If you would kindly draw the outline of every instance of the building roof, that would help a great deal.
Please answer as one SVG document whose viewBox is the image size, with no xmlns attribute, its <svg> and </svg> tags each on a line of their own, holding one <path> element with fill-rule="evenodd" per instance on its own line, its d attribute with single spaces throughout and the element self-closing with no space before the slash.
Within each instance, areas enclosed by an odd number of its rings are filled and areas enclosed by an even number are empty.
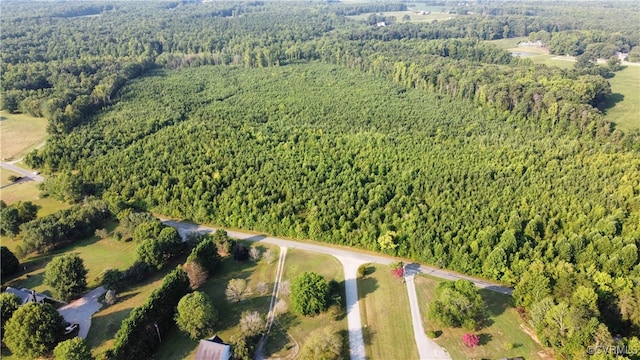
<svg viewBox="0 0 640 360">
<path fill-rule="evenodd" d="M 22 306 L 30 302 L 35 302 L 39 303 L 48 302 L 57 302 L 62 303 L 61 301 L 57 300 L 45 295 L 26 288 L 22 288 L 18 289 L 11 287 L 7 287 L 5 291 L 6 292 L 16 295 L 20 300 Z"/>
<path fill-rule="evenodd" d="M 229 344 L 224 343 L 222 339 L 216 335 L 208 339 L 201 339 L 196 352 L 195 359 L 198 360 L 227 360 L 231 358 L 231 348 Z"/>
</svg>

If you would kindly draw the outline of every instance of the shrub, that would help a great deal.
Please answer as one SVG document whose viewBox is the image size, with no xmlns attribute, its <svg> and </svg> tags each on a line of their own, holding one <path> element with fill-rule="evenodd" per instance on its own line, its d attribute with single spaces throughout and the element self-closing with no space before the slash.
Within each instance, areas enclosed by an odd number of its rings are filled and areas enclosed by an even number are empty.
<svg viewBox="0 0 640 360">
<path fill-rule="evenodd" d="M 479 338 L 477 335 L 473 334 L 468 334 L 468 333 L 463 336 L 463 342 L 466 346 L 471 348 L 475 347 L 479 345 Z"/>
<path fill-rule="evenodd" d="M 54 356 L 54 360 L 89 360 L 93 359 L 91 352 L 89 348 L 84 340 L 78 337 L 74 337 L 74 338 L 61 342 L 56 346 L 53 353 Z"/>
</svg>

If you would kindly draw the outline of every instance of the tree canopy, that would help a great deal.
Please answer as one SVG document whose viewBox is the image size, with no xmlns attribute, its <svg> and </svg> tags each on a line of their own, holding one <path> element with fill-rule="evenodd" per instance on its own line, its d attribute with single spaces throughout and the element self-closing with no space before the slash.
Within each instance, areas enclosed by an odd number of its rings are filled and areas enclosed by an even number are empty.
<svg viewBox="0 0 640 360">
<path fill-rule="evenodd" d="M 67 301 L 81 294 L 86 288 L 87 284 L 86 279 L 87 271 L 81 258 L 76 254 L 71 253 L 55 257 L 46 266 L 44 278 L 44 283 L 52 288 L 52 293 L 56 298 Z"/>
<path fill-rule="evenodd" d="M 175 319 L 178 326 L 181 330 L 189 335 L 193 340 L 208 337 L 212 335 L 218 320 L 218 313 L 209 297 L 205 293 L 197 291 L 186 295 L 178 302 L 177 311 Z"/>
<path fill-rule="evenodd" d="M 312 316 L 320 313 L 326 310 L 328 305 L 329 289 L 329 285 L 325 279 L 319 274 L 312 272 L 303 272 L 298 275 L 292 280 L 290 289 L 291 307 L 294 312 L 301 315 Z"/>
<path fill-rule="evenodd" d="M 436 295 L 433 301 L 429 305 L 428 316 L 445 326 L 462 327 L 470 330 L 480 326 L 486 315 L 486 306 L 482 298 L 474 284 L 467 280 L 457 280 L 455 281 L 444 281 L 438 284 L 436 288 Z"/>
<path fill-rule="evenodd" d="M 7 321 L 5 331 L 4 342 L 13 355 L 25 358 L 33 358 L 43 356 L 50 353 L 62 338 L 64 330 L 64 319 L 50 304 L 29 303 L 16 310 L 11 318 Z"/>
</svg>

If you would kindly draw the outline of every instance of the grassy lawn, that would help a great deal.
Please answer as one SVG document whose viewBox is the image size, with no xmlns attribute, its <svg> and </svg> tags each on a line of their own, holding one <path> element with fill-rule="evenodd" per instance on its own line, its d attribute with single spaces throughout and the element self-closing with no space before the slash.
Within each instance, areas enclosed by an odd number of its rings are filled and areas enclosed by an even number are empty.
<svg viewBox="0 0 640 360">
<path fill-rule="evenodd" d="M 413 334 L 413 329 L 410 312 L 408 295 L 406 286 L 402 280 L 392 276 L 389 266 L 367 264 L 367 276 L 363 279 L 358 278 L 358 293 L 360 301 L 360 307 L 367 359 L 415 359 L 419 357 Z"/>
<path fill-rule="evenodd" d="M 640 66 L 626 66 L 624 69 L 616 73 L 614 77 L 610 79 L 612 94 L 607 105 L 606 118 L 617 125 L 615 126 L 623 130 L 631 130 L 640 129 Z"/>
<path fill-rule="evenodd" d="M 30 201 L 40 207 L 38 211 L 38 217 L 46 216 L 59 210 L 70 207 L 70 205 L 48 197 L 44 198 L 40 198 L 40 191 L 38 188 L 38 184 L 32 181 L 29 181 L 9 186 L 0 190 L 0 199 L 9 205 L 18 201 Z M 4 178 L 5 170 L 2 170 L 2 175 Z"/>
<path fill-rule="evenodd" d="M 11 160 L 20 158 L 37 146 L 39 144 L 45 141 L 47 135 L 46 132 L 47 120 L 44 118 L 37 118 L 21 114 L 11 114 L 5 111 L 0 111 L 0 158 L 4 160 Z"/>
<path fill-rule="evenodd" d="M 475 333 L 480 336 L 481 346 L 473 349 L 467 348 L 462 342 L 462 336 L 470 331 L 456 328 L 442 328 L 427 319 L 428 304 L 435 295 L 435 289 L 440 280 L 428 276 L 420 275 L 415 278 L 416 288 L 425 331 L 443 332 L 435 340 L 449 352 L 453 359 L 510 358 L 519 356 L 528 359 L 546 358 L 546 354 L 543 348 L 524 332 L 522 327 L 524 323 L 511 305 L 509 296 L 485 290 L 479 291 L 488 307 L 490 319 L 490 325 Z"/>
<path fill-rule="evenodd" d="M 274 254 L 274 262 L 268 264 L 262 261 L 256 263 L 251 261 L 243 262 L 237 262 L 230 258 L 225 258 L 222 265 L 217 274 L 199 289 L 210 297 L 219 313 L 219 322 L 216 327 L 216 332 L 223 340 L 228 341 L 235 335 L 239 333 L 238 325 L 242 312 L 249 310 L 255 310 L 266 316 L 269 308 L 271 293 L 277 269 L 278 247 L 266 244 L 255 244 L 263 252 L 269 247 Z M 175 328 L 163 339 L 163 344 L 158 351 L 157 359 L 193 359 L 199 341 L 192 340 Z M 235 278 L 241 278 L 247 280 L 249 287 L 255 289 L 258 283 L 263 282 L 269 284 L 269 292 L 262 296 L 254 290 L 253 295 L 247 299 L 238 303 L 232 303 L 226 300 L 225 292 L 228 282 Z"/>
<path fill-rule="evenodd" d="M 94 236 L 77 242 L 72 245 L 60 249 L 49 255 L 33 255 L 21 260 L 21 265 L 27 267 L 27 273 L 15 278 L 8 280 L 5 285 L 15 287 L 25 287 L 39 291 L 39 292 L 48 293 L 48 287 L 43 284 L 45 267 L 51 258 L 62 254 L 73 253 L 77 254 L 84 262 L 84 264 L 88 271 L 87 278 L 88 287 L 94 287 L 98 285 L 97 278 L 104 269 L 109 268 L 115 268 L 123 270 L 129 267 L 135 261 L 135 243 L 118 241 L 111 237 L 101 239 Z M 13 251 L 20 242 L 17 240 L 7 240 L 2 243 Z M 113 230 L 115 223 L 112 223 L 107 226 L 107 230 Z"/>
<path fill-rule="evenodd" d="M 21 177 L 22 175 L 13 171 L 7 169 L 1 168 L 0 169 L 0 186 L 4 186 L 12 183 L 13 182 L 9 180 L 10 175 L 11 176 Z"/>
<path fill-rule="evenodd" d="M 294 355 L 296 350 L 295 343 L 299 346 L 297 350 L 302 349 L 309 335 L 328 326 L 333 328 L 342 335 L 344 341 L 342 351 L 344 358 L 349 356 L 346 311 L 343 306 L 338 314 L 333 314 L 326 312 L 313 317 L 298 316 L 290 312 L 280 316 L 277 320 L 280 327 L 276 326 L 268 340 L 266 350 L 274 357 L 282 357 Z M 288 249 L 284 267 L 283 281 L 290 280 L 302 272 L 310 271 L 320 274 L 328 281 L 334 280 L 339 283 L 342 289 L 342 297 L 344 305 L 344 272 L 342 266 L 338 260 L 331 256 L 295 249 Z"/>
</svg>

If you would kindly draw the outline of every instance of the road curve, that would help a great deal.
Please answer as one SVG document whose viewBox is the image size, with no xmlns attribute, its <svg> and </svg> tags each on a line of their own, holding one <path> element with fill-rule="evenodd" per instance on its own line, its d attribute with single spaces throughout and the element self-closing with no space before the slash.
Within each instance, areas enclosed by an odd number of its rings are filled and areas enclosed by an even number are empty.
<svg viewBox="0 0 640 360">
<path fill-rule="evenodd" d="M 414 333 L 414 337 L 417 347 L 420 359 L 423 360 L 450 360 L 451 358 L 447 351 L 432 340 L 426 336 L 422 322 L 422 317 L 420 311 L 414 279 L 417 269 L 412 269 L 408 266 L 405 270 L 405 282 L 408 294 Z"/>
</svg>

